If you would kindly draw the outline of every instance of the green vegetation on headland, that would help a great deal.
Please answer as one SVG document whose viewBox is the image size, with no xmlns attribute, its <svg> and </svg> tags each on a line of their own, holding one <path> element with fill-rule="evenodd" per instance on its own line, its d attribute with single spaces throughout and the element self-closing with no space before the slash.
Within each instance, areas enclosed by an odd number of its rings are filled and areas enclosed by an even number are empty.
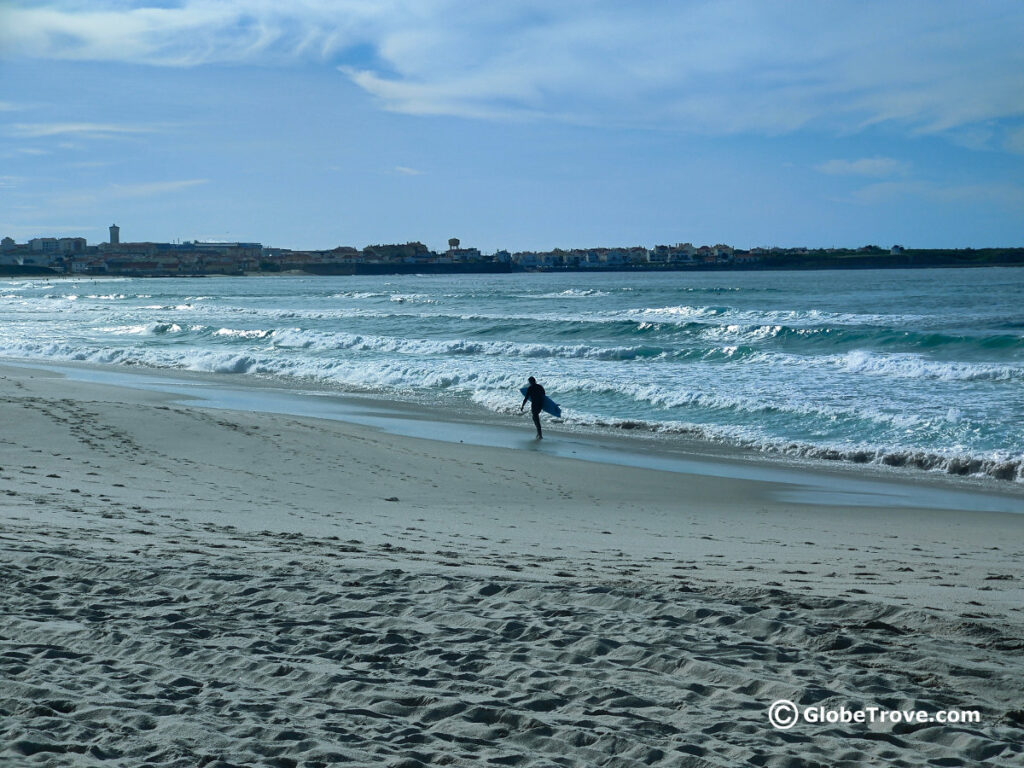
<svg viewBox="0 0 1024 768">
<path fill-rule="evenodd" d="M 1013 266 L 1024 265 L 1024 248 L 944 249 L 906 249 L 899 251 L 868 246 L 857 250 L 823 249 L 794 251 L 790 250 L 769 253 L 752 268 L 763 269 L 850 269 Z"/>
</svg>

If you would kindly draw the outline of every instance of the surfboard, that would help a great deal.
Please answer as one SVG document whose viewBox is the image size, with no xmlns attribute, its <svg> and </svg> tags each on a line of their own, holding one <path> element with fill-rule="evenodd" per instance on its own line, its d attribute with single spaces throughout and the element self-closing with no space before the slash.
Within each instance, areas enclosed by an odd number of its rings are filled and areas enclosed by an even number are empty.
<svg viewBox="0 0 1024 768">
<path fill-rule="evenodd" d="M 542 406 L 542 410 L 551 415 L 557 417 L 561 417 L 561 407 L 548 396 L 546 394 Z M 525 398 L 528 387 L 523 387 L 519 390 Z"/>
</svg>

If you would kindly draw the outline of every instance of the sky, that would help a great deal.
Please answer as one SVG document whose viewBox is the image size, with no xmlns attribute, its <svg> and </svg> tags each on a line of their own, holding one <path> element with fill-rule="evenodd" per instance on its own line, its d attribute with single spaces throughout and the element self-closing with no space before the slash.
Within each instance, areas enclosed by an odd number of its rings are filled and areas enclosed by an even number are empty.
<svg viewBox="0 0 1024 768">
<path fill-rule="evenodd" d="M 913 248 L 1024 246 L 1024 2 L 944 0 L 560 0 L 288 0 L 0 0 L 0 237 L 83 236 L 92 244 L 107 241 L 109 224 L 121 226 L 121 241 L 242 240 L 280 247 L 317 249 L 419 240 L 440 251 L 452 236 L 485 252 L 676 243 L 821 247 L 901 244 Z"/>
</svg>

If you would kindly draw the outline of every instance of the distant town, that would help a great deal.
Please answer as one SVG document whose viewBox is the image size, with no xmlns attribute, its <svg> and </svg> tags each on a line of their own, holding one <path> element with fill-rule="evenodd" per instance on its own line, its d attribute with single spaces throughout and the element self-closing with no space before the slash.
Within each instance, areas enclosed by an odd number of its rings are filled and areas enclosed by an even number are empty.
<svg viewBox="0 0 1024 768">
<path fill-rule="evenodd" d="M 481 253 L 476 247 L 463 247 L 459 239 L 451 238 L 446 251 L 434 252 L 419 242 L 373 245 L 358 249 L 344 245 L 328 250 L 294 250 L 267 246 L 253 242 L 121 242 L 119 226 L 111 225 L 108 242 L 90 246 L 83 237 L 39 237 L 20 244 L 8 236 L 0 240 L 0 275 L 149 276 L 153 277 L 262 274 L 302 274 L 335 275 L 421 273 L 489 273 L 535 271 L 615 271 L 882 268 L 1024 265 L 1024 248 L 948 249 L 912 249 L 897 245 L 823 249 L 760 247 L 743 250 L 723 244 L 696 246 L 688 242 L 669 245 L 589 248 L 564 250 Z"/>
</svg>

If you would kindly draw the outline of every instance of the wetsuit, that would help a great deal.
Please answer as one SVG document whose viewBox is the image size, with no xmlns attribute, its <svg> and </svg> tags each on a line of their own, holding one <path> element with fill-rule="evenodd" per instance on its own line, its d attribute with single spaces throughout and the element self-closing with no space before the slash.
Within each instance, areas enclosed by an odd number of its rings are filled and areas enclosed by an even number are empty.
<svg viewBox="0 0 1024 768">
<path fill-rule="evenodd" d="M 536 383 L 529 385 L 523 401 L 530 400 L 532 418 L 537 430 L 537 436 L 542 437 L 541 423 L 539 418 L 545 398 L 545 389 L 540 385 Z"/>
</svg>

